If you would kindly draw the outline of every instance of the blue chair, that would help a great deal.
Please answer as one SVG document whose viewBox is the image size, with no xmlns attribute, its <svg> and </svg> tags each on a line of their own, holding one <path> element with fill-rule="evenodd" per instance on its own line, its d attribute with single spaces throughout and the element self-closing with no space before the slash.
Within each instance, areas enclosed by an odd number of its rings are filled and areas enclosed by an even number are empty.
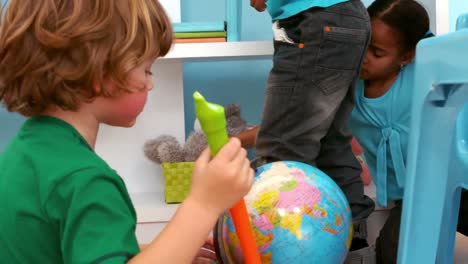
<svg viewBox="0 0 468 264">
<path fill-rule="evenodd" d="M 468 106 L 468 19 L 468 15 L 463 15 L 458 20 L 456 32 L 441 36 L 427 39 L 418 44 L 415 63 L 415 82 L 412 113 L 412 126 L 408 156 L 407 177 L 405 184 L 405 188 L 398 259 L 398 263 L 406 264 L 421 263 L 453 263 L 454 246 L 461 192 L 461 188 L 468 189 Z"/>
<path fill-rule="evenodd" d="M 468 13 L 466 14 L 464 14 L 460 16 L 457 20 L 456 26 L 457 30 L 464 29 L 464 28 L 468 28 Z"/>
</svg>

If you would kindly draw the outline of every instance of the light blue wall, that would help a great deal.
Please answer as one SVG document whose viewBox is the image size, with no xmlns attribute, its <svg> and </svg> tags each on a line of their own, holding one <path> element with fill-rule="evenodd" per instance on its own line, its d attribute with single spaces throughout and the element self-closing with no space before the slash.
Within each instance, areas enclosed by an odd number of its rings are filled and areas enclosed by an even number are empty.
<svg viewBox="0 0 468 264">
<path fill-rule="evenodd" d="M 17 114 L 12 114 L 8 112 L 2 107 L 0 107 L 0 151 L 1 153 L 3 149 L 7 143 L 14 135 L 24 121 L 24 118 Z"/>
<path fill-rule="evenodd" d="M 14 135 L 24 121 L 24 118 L 17 114 L 15 114 L 9 113 L 0 103 L 0 154 L 7 143 Z M 1 2 L 2 6 L 5 2 L 9 2 L 8 1 L 2 0 Z"/>
<path fill-rule="evenodd" d="M 463 14 L 468 13 L 468 0 L 449 0 L 449 8 L 450 26 L 450 30 L 453 31 L 456 29 L 456 21 L 459 15 Z"/>
</svg>

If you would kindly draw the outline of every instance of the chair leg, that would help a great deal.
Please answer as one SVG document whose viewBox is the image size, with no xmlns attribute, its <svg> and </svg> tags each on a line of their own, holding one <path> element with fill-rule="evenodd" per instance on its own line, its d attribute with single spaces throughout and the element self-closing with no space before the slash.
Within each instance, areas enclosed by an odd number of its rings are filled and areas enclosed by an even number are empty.
<svg viewBox="0 0 468 264">
<path fill-rule="evenodd" d="M 457 185 L 464 182 L 467 183 L 464 179 L 464 175 L 468 170 L 468 169 L 465 165 L 466 153 L 466 138 L 468 131 L 466 131 L 468 119 L 468 107 L 463 107 L 464 103 L 459 106 L 453 106 L 460 110 L 456 123 L 456 129 L 455 136 L 452 142 L 453 149 L 451 153 L 449 169 L 450 184 L 449 187 L 453 189 L 453 193 L 446 197 L 445 201 L 442 226 L 441 227 L 441 235 L 439 239 L 439 247 L 437 253 L 437 263 L 450 263 L 453 259 L 455 242 L 460 204 L 461 192 L 461 187 Z"/>
<path fill-rule="evenodd" d="M 461 188 L 457 187 L 452 193 L 449 188 L 448 195 L 445 200 L 444 210 L 442 218 L 441 231 L 437 253 L 437 259 L 436 263 L 453 263 L 455 240 L 458 218 L 460 203 L 461 192 Z"/>
<path fill-rule="evenodd" d="M 405 188 L 399 248 L 398 263 L 406 264 L 421 263 L 435 263 L 441 230 L 442 219 L 446 197 L 451 195 L 449 185 L 450 181 L 448 175 L 449 155 L 452 145 L 446 142 L 452 142 L 455 128 L 456 109 L 448 107 L 437 107 L 429 102 L 425 102 L 422 110 L 421 123 L 418 129 L 412 131 L 419 134 L 418 141 L 419 147 L 410 148 L 417 155 L 409 154 L 408 166 L 413 165 L 414 171 L 408 170 L 407 180 Z"/>
<path fill-rule="evenodd" d="M 468 184 L 468 176 L 466 172 L 468 171 L 467 160 L 468 159 L 467 154 L 466 139 L 468 135 L 467 127 L 468 121 L 468 106 L 462 104 L 456 123 L 456 135 L 453 142 L 454 150 L 450 162 L 450 177 L 452 180 L 452 185 L 456 189 L 453 195 L 448 197 L 447 198 L 444 210 L 444 216 L 442 226 L 442 231 L 437 256 L 438 263 L 448 263 L 452 261 L 454 252 L 455 236 L 457 229 L 459 210 L 460 206 L 461 190 L 460 183 Z"/>
</svg>

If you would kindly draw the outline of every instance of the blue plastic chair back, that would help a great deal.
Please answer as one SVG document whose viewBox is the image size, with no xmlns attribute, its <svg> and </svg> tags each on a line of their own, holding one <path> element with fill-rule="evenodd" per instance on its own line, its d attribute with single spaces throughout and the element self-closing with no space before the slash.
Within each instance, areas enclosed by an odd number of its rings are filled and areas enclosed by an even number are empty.
<svg viewBox="0 0 468 264">
<path fill-rule="evenodd" d="M 468 182 L 468 101 L 468 15 L 462 15 L 457 22 L 457 31 L 443 36 L 426 39 L 418 44 L 415 63 L 415 82 L 412 111 L 412 123 L 408 159 L 399 247 L 398 263 L 453 263 L 455 236 L 460 200 L 461 188 L 468 188 Z"/>
<path fill-rule="evenodd" d="M 459 30 L 463 29 L 468 28 L 468 13 L 466 14 L 464 14 L 458 17 L 456 24 L 456 29 Z"/>
</svg>

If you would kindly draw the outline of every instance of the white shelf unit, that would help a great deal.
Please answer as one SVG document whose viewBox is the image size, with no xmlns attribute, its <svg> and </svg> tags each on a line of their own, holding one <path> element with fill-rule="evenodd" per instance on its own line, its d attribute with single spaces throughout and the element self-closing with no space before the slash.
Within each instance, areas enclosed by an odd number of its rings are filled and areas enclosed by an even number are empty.
<svg viewBox="0 0 468 264">
<path fill-rule="evenodd" d="M 169 53 L 164 57 L 160 59 L 158 63 L 177 62 L 194 62 L 198 61 L 235 60 L 271 58 L 273 51 L 273 46 L 271 41 L 244 41 L 242 42 L 227 42 L 205 43 L 193 43 L 175 44 Z"/>
</svg>

